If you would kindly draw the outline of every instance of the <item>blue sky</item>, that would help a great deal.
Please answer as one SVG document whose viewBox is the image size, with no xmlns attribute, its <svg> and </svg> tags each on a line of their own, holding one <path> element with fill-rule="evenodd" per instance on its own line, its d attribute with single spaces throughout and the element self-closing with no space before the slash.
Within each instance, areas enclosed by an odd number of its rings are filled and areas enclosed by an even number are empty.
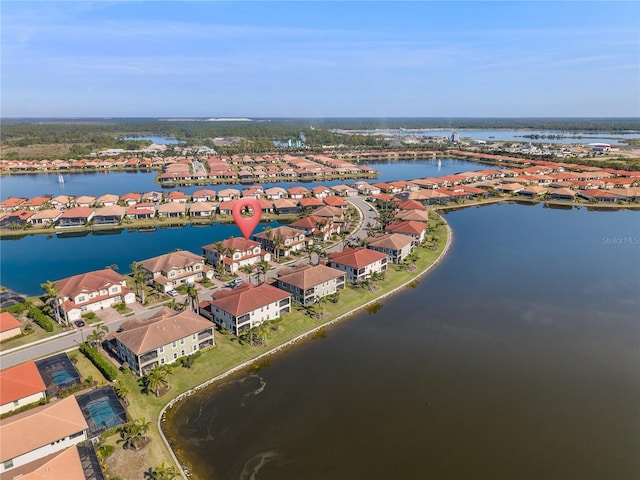
<svg viewBox="0 0 640 480">
<path fill-rule="evenodd" d="M 640 116 L 640 2 L 265 2 L 1 2 L 1 108 L 3 117 L 74 116 L 105 117 L 407 117 Z"/>
</svg>

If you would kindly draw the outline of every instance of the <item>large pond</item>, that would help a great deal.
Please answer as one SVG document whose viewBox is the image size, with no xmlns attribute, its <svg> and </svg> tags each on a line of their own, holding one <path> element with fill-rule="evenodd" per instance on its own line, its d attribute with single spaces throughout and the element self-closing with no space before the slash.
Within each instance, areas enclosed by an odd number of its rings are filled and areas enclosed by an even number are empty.
<svg viewBox="0 0 640 480">
<path fill-rule="evenodd" d="M 59 174 L 25 174 L 5 176 L 0 177 L 0 197 L 4 199 L 10 197 L 32 197 L 46 194 L 59 195 L 102 195 L 108 193 L 121 195 L 126 193 L 158 190 L 162 187 L 155 182 L 157 172 L 100 172 L 67 174 L 63 175 L 64 183 L 59 183 Z M 375 169 L 381 174 L 374 180 L 368 179 L 367 182 L 405 180 L 425 177 L 445 175 L 467 171 L 473 171 L 490 168 L 483 164 L 453 159 L 442 159 L 440 166 L 434 158 L 412 161 L 362 163 Z M 286 188 L 297 185 L 302 185 L 308 188 L 319 184 L 329 186 L 345 183 L 344 179 L 319 182 L 284 182 L 264 184 L 270 186 L 282 186 Z M 202 186 L 177 187 L 188 194 L 197 190 L 208 187 Z M 229 185 L 213 185 L 216 190 L 229 187 L 236 188 L 245 188 L 246 184 Z"/>
<path fill-rule="evenodd" d="M 477 129 L 460 129 L 456 130 L 448 129 L 406 130 L 383 130 L 379 131 L 397 135 L 412 135 L 430 137 L 446 137 L 450 138 L 454 131 L 458 133 L 460 138 L 468 138 L 474 140 L 495 141 L 528 142 L 550 144 L 572 144 L 605 143 L 612 145 L 626 145 L 628 140 L 640 138 L 640 132 L 632 131 L 623 133 L 617 132 L 566 132 L 554 130 L 500 129 L 495 130 Z"/>
<path fill-rule="evenodd" d="M 407 289 L 387 301 L 378 313 L 357 315 L 329 329 L 325 338 L 305 341 L 272 358 L 259 370 L 236 375 L 179 403 L 169 416 L 165 428 L 197 479 L 489 479 L 640 479 L 640 214 L 630 211 L 594 212 L 583 209 L 561 210 L 512 203 L 454 211 L 445 216 L 455 232 L 452 249 L 444 262 L 414 289 Z"/>
<path fill-rule="evenodd" d="M 130 264 L 135 261 L 140 261 L 169 252 L 177 248 L 190 251 L 197 254 L 202 254 L 202 246 L 240 234 L 236 225 L 216 224 L 204 226 L 190 226 L 170 228 L 159 228 L 153 232 L 141 232 L 136 230 L 122 229 L 92 233 L 49 235 L 30 235 L 21 239 L 7 238 L 0 239 L 0 260 L 1 284 L 21 293 L 32 295 L 42 294 L 41 284 L 48 280 L 56 280 L 93 270 L 101 269 L 116 264 L 120 273 L 127 273 L 131 271 Z M 278 223 L 260 223 L 256 229 L 256 233 L 268 226 L 275 227 Z"/>
</svg>

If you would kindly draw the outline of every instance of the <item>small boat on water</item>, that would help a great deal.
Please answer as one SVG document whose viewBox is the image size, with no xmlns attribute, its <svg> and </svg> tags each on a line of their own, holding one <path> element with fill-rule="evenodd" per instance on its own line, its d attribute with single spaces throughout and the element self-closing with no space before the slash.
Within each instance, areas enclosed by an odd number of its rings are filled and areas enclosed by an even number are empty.
<svg viewBox="0 0 640 480">
<path fill-rule="evenodd" d="M 64 184 L 64 178 L 62 174 L 59 174 L 58 177 L 58 181 L 60 184 Z"/>
<path fill-rule="evenodd" d="M 439 169 L 442 165 L 442 163 L 440 159 L 438 159 L 438 167 Z"/>
</svg>

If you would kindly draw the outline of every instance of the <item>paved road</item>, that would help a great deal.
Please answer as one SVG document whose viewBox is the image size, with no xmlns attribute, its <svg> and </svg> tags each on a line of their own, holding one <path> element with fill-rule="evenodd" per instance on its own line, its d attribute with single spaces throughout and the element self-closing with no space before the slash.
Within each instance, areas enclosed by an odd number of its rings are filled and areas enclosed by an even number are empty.
<svg viewBox="0 0 640 480">
<path fill-rule="evenodd" d="M 0 356 L 0 365 L 2 369 L 31 360 L 35 360 L 52 354 L 58 352 L 78 347 L 94 329 L 90 324 L 81 329 L 75 328 L 73 333 L 51 339 L 47 341 L 26 347 Z M 115 331 L 126 320 L 134 318 L 147 318 L 157 311 L 155 310 L 150 310 L 136 315 L 111 321 L 106 323 L 110 331 Z"/>
<path fill-rule="evenodd" d="M 54 338 L 44 342 L 4 354 L 0 353 L 0 365 L 2 369 L 28 361 L 40 358 L 62 351 L 75 348 L 92 332 L 93 327 L 88 325 L 80 329 L 76 328 L 74 333 Z M 360 239 L 367 237 L 366 226 L 370 223 L 375 225 L 378 220 L 377 211 L 359 197 L 355 197 L 346 199 L 361 212 L 362 218 L 355 232 L 347 238 Z M 156 309 L 147 311 L 128 317 L 105 322 L 110 331 L 115 331 L 126 320 L 134 318 L 146 318 L 154 314 Z M 267 278 L 275 278 L 279 270 L 286 266 L 281 266 L 267 272 Z M 210 291 L 201 290 L 199 297 L 200 300 L 210 299 Z M 328 252 L 341 251 L 343 242 L 339 242 L 329 249 Z M 296 264 L 309 262 L 308 257 L 291 262 Z M 179 302 L 184 300 L 182 295 L 175 299 Z M 317 261 L 315 254 L 311 260 Z M 240 278 L 245 279 L 245 275 L 241 274 Z"/>
</svg>

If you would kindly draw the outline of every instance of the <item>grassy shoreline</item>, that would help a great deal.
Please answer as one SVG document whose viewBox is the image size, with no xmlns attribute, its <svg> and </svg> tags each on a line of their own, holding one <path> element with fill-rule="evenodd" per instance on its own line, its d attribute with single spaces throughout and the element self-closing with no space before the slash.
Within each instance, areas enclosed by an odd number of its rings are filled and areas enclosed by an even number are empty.
<svg viewBox="0 0 640 480">
<path fill-rule="evenodd" d="M 124 450 L 117 444 L 115 435 L 106 441 L 116 447 L 116 452 L 105 461 L 111 477 L 132 478 L 142 478 L 144 471 L 161 464 L 181 466 L 179 459 L 181 451 L 174 452 L 170 446 L 171 432 L 165 433 L 162 428 L 163 421 L 172 413 L 166 411 L 182 399 L 234 373 L 251 366 L 280 351 L 357 312 L 398 292 L 425 274 L 444 258 L 452 242 L 452 233 L 447 223 L 437 213 L 432 212 L 432 225 L 437 222 L 435 228 L 428 233 L 438 240 L 432 243 L 435 247 L 419 248 L 419 258 L 414 264 L 414 270 L 391 267 L 384 280 L 377 282 L 377 290 L 348 288 L 340 294 L 340 301 L 336 304 L 327 303 L 323 308 L 325 313 L 321 321 L 311 317 L 301 310 L 294 311 L 283 320 L 277 330 L 270 333 L 265 346 L 256 348 L 240 344 L 235 337 L 216 333 L 216 347 L 204 352 L 190 371 L 176 365 L 175 374 L 169 378 L 172 388 L 162 397 L 141 394 L 136 378 L 128 375 L 119 376 L 130 389 L 128 412 L 131 418 L 144 418 L 152 424 L 149 436 L 152 440 L 149 445 L 139 452 Z"/>
</svg>

